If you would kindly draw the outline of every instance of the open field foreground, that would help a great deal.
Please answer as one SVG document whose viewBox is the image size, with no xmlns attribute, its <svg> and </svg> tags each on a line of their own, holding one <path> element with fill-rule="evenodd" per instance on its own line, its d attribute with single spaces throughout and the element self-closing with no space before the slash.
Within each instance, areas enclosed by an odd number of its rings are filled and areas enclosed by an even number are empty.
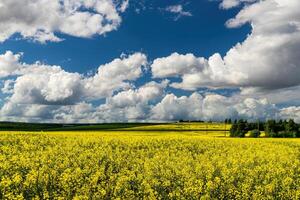
<svg viewBox="0 0 300 200">
<path fill-rule="evenodd" d="M 131 131 L 113 132 L 4 132 L 0 133 L 0 199 L 201 199 L 300 199 L 300 140 L 294 139 L 270 139 L 266 138 L 254 139 L 240 139 L 224 137 L 222 132 L 143 132 Z"/>
</svg>

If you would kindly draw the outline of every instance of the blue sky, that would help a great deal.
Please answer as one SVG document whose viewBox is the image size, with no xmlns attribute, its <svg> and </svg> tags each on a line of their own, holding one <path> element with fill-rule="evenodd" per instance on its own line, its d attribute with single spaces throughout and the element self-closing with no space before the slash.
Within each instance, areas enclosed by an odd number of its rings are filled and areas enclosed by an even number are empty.
<svg viewBox="0 0 300 200">
<path fill-rule="evenodd" d="M 291 112 L 297 119 L 300 105 L 298 91 L 299 60 L 296 55 L 298 51 L 298 31 L 297 18 L 292 18 L 293 8 L 298 4 L 296 0 L 291 0 L 287 6 L 282 0 L 267 0 L 263 3 L 255 0 L 246 2 L 242 0 L 160 1 L 155 0 L 143 1 L 130 0 L 126 1 L 95 0 L 92 5 L 82 1 L 79 7 L 74 4 L 71 11 L 67 6 L 67 0 L 60 3 L 55 0 L 47 7 L 39 1 L 25 5 L 17 1 L 13 4 L 4 3 L 1 9 L 0 21 L 4 28 L 0 30 L 0 53 L 3 65 L 0 57 L 0 74 L 2 78 L 2 119 L 24 121 L 90 121 L 94 122 L 154 120 L 161 121 L 176 120 L 180 118 L 195 119 L 210 119 L 221 120 L 226 117 L 241 118 L 275 118 L 290 117 Z M 203 109 L 196 113 L 169 108 L 179 106 L 189 106 L 189 100 Z M 123 75 L 119 71 L 127 62 L 136 63 L 142 72 L 122 71 Z M 76 117 L 75 110 L 79 107 L 95 115 L 90 118 Z M 30 10 L 34 4 L 38 5 L 48 13 L 47 17 L 37 10 Z M 151 98 L 146 100 L 141 97 L 144 88 L 149 86 L 152 90 L 146 90 Z M 279 16 L 271 26 L 272 12 L 279 12 Z M 101 118 L 107 112 L 114 113 L 111 119 L 105 120 Z M 216 109 L 226 107 L 226 111 L 218 113 L 211 109 L 214 105 Z M 106 78 L 100 73 L 109 73 L 112 83 L 106 82 Z M 296 25 L 288 33 L 285 27 L 292 22 Z M 116 99 L 126 106 L 120 107 L 111 104 Z M 26 81 L 31 78 L 41 82 L 30 85 Z M 22 8 L 24 13 L 14 13 L 15 8 Z M 42 74 L 46 76 L 50 80 L 42 81 Z M 111 6 L 104 11 L 104 2 Z M 30 109 L 39 111 L 28 115 Z M 118 58 L 122 61 L 118 63 L 111 62 Z M 60 70 L 54 70 L 55 66 L 60 66 Z M 94 92 L 87 91 L 90 86 Z M 86 22 L 83 13 L 88 16 Z M 282 56 L 282 60 L 273 59 Z M 13 108 L 21 111 L 12 112 Z M 105 20 L 99 24 L 101 17 Z M 54 92 L 61 93 L 55 97 Z M 32 16 L 25 15 L 30 11 Z M 36 61 L 38 67 L 33 66 Z M 56 78 L 54 83 L 49 83 Z"/>
</svg>

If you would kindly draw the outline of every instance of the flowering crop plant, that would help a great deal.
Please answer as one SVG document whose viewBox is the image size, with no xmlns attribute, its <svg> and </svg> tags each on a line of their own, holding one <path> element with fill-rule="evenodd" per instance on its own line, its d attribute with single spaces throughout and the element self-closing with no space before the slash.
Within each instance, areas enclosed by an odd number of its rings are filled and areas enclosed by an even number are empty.
<svg viewBox="0 0 300 200">
<path fill-rule="evenodd" d="M 219 137 L 222 133 L 206 133 L 194 131 L 186 132 L 157 132 L 127 131 L 99 132 L 44 132 L 40 133 L 26 132 L 6 132 L 0 133 L 0 199 L 275 199 L 300 199 L 300 141 L 296 139 L 246 138 L 242 139 L 225 137 Z"/>
</svg>

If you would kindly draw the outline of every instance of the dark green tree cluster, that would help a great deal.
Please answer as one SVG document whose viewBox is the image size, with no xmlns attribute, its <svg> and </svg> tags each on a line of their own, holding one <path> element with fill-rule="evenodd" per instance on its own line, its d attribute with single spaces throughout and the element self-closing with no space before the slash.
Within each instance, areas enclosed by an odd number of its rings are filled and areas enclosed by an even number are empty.
<svg viewBox="0 0 300 200">
<path fill-rule="evenodd" d="M 249 123 L 245 120 L 240 119 L 239 121 L 235 120 L 231 127 L 230 132 L 230 136 L 233 137 L 245 137 L 245 136 L 249 129 L 248 124 Z"/>
<path fill-rule="evenodd" d="M 273 120 L 269 120 L 266 122 L 254 122 L 250 123 L 245 120 L 240 119 L 242 120 L 234 120 L 230 132 L 230 136 L 233 137 L 245 137 L 245 135 L 249 132 L 250 132 L 249 137 L 259 137 L 261 133 L 261 131 L 265 131 L 265 133 L 266 137 L 283 138 L 293 138 L 300 137 L 300 124 L 295 123 L 293 119 L 287 120 L 281 120 L 277 121 Z"/>
<path fill-rule="evenodd" d="M 291 138 L 300 137 L 300 125 L 294 122 L 295 121 L 291 119 L 289 120 L 279 120 L 278 122 L 274 120 L 268 120 L 265 124 L 265 132 L 267 137 L 285 138 L 289 137 Z"/>
<path fill-rule="evenodd" d="M 225 124 L 232 124 L 232 122 L 230 118 L 229 119 L 225 119 L 224 123 L 225 121 Z"/>
</svg>

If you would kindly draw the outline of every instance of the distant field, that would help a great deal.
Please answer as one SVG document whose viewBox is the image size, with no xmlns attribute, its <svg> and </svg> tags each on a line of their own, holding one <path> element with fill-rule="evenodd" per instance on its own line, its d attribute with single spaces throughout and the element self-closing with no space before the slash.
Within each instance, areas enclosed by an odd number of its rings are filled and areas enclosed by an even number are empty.
<svg viewBox="0 0 300 200">
<path fill-rule="evenodd" d="M 152 131 L 156 130 L 161 131 L 168 131 L 172 130 L 176 131 L 177 130 L 181 131 L 185 130 L 190 131 L 192 130 L 197 131 L 225 131 L 225 130 L 229 131 L 231 126 L 232 125 L 227 124 L 226 126 L 224 123 L 172 123 L 168 124 L 163 124 L 140 126 L 133 127 L 127 128 L 122 129 L 125 130 L 129 130 Z"/>
<path fill-rule="evenodd" d="M 93 124 L 52 124 L 26 123 L 22 123 L 4 122 L 0 122 L 0 130 L 3 131 L 62 131 L 85 130 L 118 130 L 124 128 L 128 128 L 141 126 L 154 125 L 159 125 L 159 123 L 155 124 L 147 123 L 115 123 Z"/>
<path fill-rule="evenodd" d="M 129 130 L 136 131 L 178 131 L 176 130 L 185 131 L 189 131 L 193 130 L 200 131 L 221 131 L 230 130 L 231 125 L 222 123 L 202 123 L 198 122 L 182 123 L 116 123 L 94 124 L 44 124 L 22 123 L 10 123 L 0 122 L 0 131 L 97 131 L 106 130 L 125 131 Z"/>
<path fill-rule="evenodd" d="M 165 127 L 165 125 L 153 126 L 147 126 L 155 131 L 139 131 L 135 129 L 143 127 L 131 127 L 135 130 L 111 131 L 82 131 L 20 132 L 13 131 L 0 133 L 0 199 L 201 199 L 300 199 L 300 139 L 276 139 L 264 138 L 258 139 L 246 138 L 242 139 L 225 137 L 225 131 L 202 131 L 203 124 L 186 124 L 184 129 L 197 129 L 201 131 L 156 131 Z M 171 129 L 176 129 L 176 124 L 170 125 Z M 213 124 L 216 129 L 222 125 Z"/>
</svg>

